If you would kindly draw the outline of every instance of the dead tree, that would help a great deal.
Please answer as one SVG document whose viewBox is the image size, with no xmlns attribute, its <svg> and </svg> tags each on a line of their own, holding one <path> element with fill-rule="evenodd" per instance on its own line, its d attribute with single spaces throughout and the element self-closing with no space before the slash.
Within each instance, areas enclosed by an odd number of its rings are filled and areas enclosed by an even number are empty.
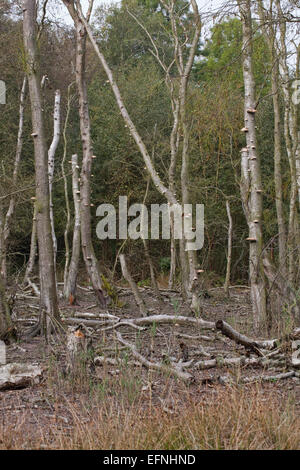
<svg viewBox="0 0 300 470">
<path fill-rule="evenodd" d="M 284 106 L 284 134 L 285 144 L 289 162 L 290 170 L 290 201 L 288 227 L 287 245 L 288 253 L 288 270 L 289 282 L 296 287 L 297 273 L 299 268 L 300 252 L 299 215 L 297 207 L 297 195 L 300 195 L 300 186 L 298 186 L 297 169 L 297 153 L 299 152 L 298 131 L 298 123 L 297 106 L 292 99 L 292 92 L 290 82 L 290 75 L 288 61 L 289 52 L 287 46 L 288 35 L 287 28 L 287 21 L 281 5 L 280 0 L 275 1 L 277 9 L 279 32 L 279 43 L 277 46 L 277 52 L 279 63 L 279 67 L 281 78 L 281 87 L 283 92 Z M 297 52 L 298 59 L 297 62 L 299 68 L 299 45 Z"/>
<path fill-rule="evenodd" d="M 227 297 L 229 297 L 229 290 L 231 271 L 232 249 L 233 226 L 232 216 L 231 214 L 230 207 L 230 203 L 228 199 L 226 199 L 226 208 L 228 219 L 229 224 L 228 225 L 228 236 L 227 247 L 228 245 L 227 252 L 227 259 L 226 274 L 224 286 L 225 294 L 226 292 Z"/>
<path fill-rule="evenodd" d="M 37 26 L 36 22 L 37 10 L 37 6 L 35 0 L 24 0 L 23 5 L 23 29 L 24 45 L 26 61 L 26 71 L 28 80 L 32 117 L 32 135 L 34 146 L 36 189 L 37 225 L 37 233 L 39 253 L 40 300 L 40 324 L 38 328 L 44 330 L 48 335 L 60 319 L 57 300 L 53 246 L 51 232 L 50 209 L 49 183 L 48 174 L 48 155 L 44 130 L 44 118 L 42 110 L 41 91 L 41 81 L 39 75 L 39 63 L 37 49 Z"/>
<path fill-rule="evenodd" d="M 135 141 L 144 160 L 145 165 L 157 190 L 167 199 L 171 211 L 173 205 L 178 206 L 178 201 L 172 190 L 163 183 L 154 166 L 148 151 L 140 135 L 127 110 L 118 86 L 114 77 L 112 71 L 98 45 L 88 21 L 83 15 L 80 1 L 76 0 L 74 5 L 72 1 L 73 8 L 76 4 L 76 10 L 80 18 L 86 29 L 87 33 L 102 66 L 108 78 L 121 114 L 131 135 Z M 185 106 L 187 83 L 193 62 L 195 51 L 199 38 L 201 25 L 197 5 L 195 1 L 191 0 L 193 11 L 196 19 L 195 22 L 196 26 L 187 63 L 184 65 L 181 61 L 182 57 L 180 51 L 178 57 L 181 64 L 180 68 L 181 72 L 181 88 L 179 100 L 182 124 L 185 128 L 184 134 L 182 181 L 182 188 L 184 189 L 183 202 L 185 203 L 188 199 L 187 177 L 188 159 L 188 130 L 185 113 Z M 183 283 L 185 292 L 192 298 L 192 303 L 197 304 L 196 297 L 196 293 L 194 289 L 195 281 L 197 277 L 193 252 L 188 252 L 188 263 L 186 256 L 186 242 L 183 243 L 181 253 L 181 268 L 187 273 L 183 275 L 184 281 Z M 68 2 L 69 7 L 71 2 Z"/>
<path fill-rule="evenodd" d="M 190 134 L 187 110 L 187 101 L 188 83 L 198 44 L 201 30 L 201 20 L 196 2 L 191 0 L 193 17 L 191 21 L 192 27 L 192 38 L 185 28 L 183 42 L 180 38 L 181 19 L 177 15 L 174 0 L 162 2 L 170 18 L 173 46 L 173 56 L 170 64 L 166 64 L 151 34 L 135 15 L 128 11 L 144 31 L 151 42 L 152 47 L 151 52 L 164 72 L 166 85 L 170 98 L 173 117 L 173 122 L 170 137 L 170 163 L 168 172 L 170 192 L 175 196 L 175 171 L 180 142 L 182 139 L 181 166 L 181 183 L 182 205 L 190 203 L 189 188 L 189 148 Z M 197 279 L 196 260 L 195 252 L 187 249 L 187 242 L 183 233 L 183 237 L 180 241 L 180 258 L 183 295 L 191 299 L 193 307 L 197 310 L 198 302 L 198 295 L 194 288 Z M 172 288 L 175 280 L 176 258 L 176 245 L 174 237 L 174 215 L 171 210 L 170 215 L 171 243 L 171 257 L 169 283 L 169 287 Z M 177 77 L 171 77 L 172 67 L 177 67 Z M 187 58 L 185 56 L 187 43 L 189 44 Z M 184 214 L 184 217 L 189 217 L 189 214 Z"/>
<path fill-rule="evenodd" d="M 69 1 L 63 0 L 74 22 L 76 33 L 76 80 L 79 102 L 79 108 L 80 128 L 83 154 L 81 175 L 80 176 L 80 194 L 81 200 L 80 204 L 81 222 L 81 238 L 83 257 L 87 271 L 100 306 L 104 307 L 106 304 L 106 298 L 103 291 L 101 276 L 97 259 L 93 247 L 91 231 L 91 216 L 90 209 L 91 203 L 90 199 L 91 193 L 90 183 L 91 177 L 92 162 L 94 158 L 91 138 L 90 121 L 85 72 L 86 44 L 87 33 L 81 17 L 77 9 L 75 8 L 74 1 Z M 91 0 L 87 18 L 88 23 L 92 10 L 93 2 Z"/>
<path fill-rule="evenodd" d="M 64 283 L 64 295 L 65 299 L 69 301 L 70 304 L 75 304 L 76 300 L 77 280 L 79 263 L 80 259 L 81 247 L 80 243 L 81 237 L 80 228 L 81 230 L 80 213 L 80 205 L 79 174 L 78 157 L 76 153 L 72 157 L 72 187 L 74 206 L 75 216 L 73 233 L 72 254 L 70 264 L 66 266 L 65 276 Z"/>
<path fill-rule="evenodd" d="M 50 146 L 48 152 L 48 166 L 49 188 L 50 210 L 51 233 L 52 235 L 54 258 L 54 266 L 56 267 L 57 241 L 55 233 L 54 219 L 53 208 L 53 183 L 55 164 L 55 155 L 60 138 L 60 115 L 61 117 L 60 109 L 60 105 L 61 97 L 60 90 L 56 90 L 55 95 L 54 107 L 53 122 L 53 138 Z"/>
<path fill-rule="evenodd" d="M 286 257 L 286 226 L 284 218 L 282 186 L 282 158 L 281 145 L 280 106 L 279 95 L 280 91 L 279 74 L 279 63 L 276 44 L 276 40 L 277 26 L 275 21 L 273 21 L 269 14 L 265 9 L 263 0 L 259 0 L 257 4 L 263 34 L 267 44 L 271 57 L 272 62 L 271 79 L 272 94 L 274 118 L 274 181 L 276 197 L 275 200 L 277 217 L 278 233 L 279 255 L 279 268 L 284 276 L 287 274 Z"/>
<path fill-rule="evenodd" d="M 1 242 L 0 252 L 1 270 L 3 280 L 6 284 L 7 276 L 7 246 L 11 228 L 11 222 L 15 209 L 16 199 L 16 195 L 12 194 L 9 202 L 9 206 L 4 219 L 3 224 L 3 233 L 0 234 Z M 23 143 L 23 132 L 24 114 L 27 79 L 26 75 L 23 80 L 20 97 L 19 114 L 19 121 L 17 141 L 16 151 L 12 179 L 12 184 L 14 188 L 17 184 L 19 173 L 19 168 L 21 159 Z"/>
<path fill-rule="evenodd" d="M 252 64 L 252 42 L 253 36 L 252 27 L 251 0 L 238 0 L 239 9 L 242 23 L 243 33 L 243 71 L 245 96 L 244 103 L 244 126 L 242 130 L 246 137 L 246 146 L 242 151 L 242 164 L 241 195 L 245 214 L 249 230 L 249 236 L 247 240 L 249 243 L 249 275 L 254 324 L 257 329 L 262 320 L 266 318 L 266 299 L 265 278 L 262 259 L 263 245 L 262 220 L 262 189 L 260 157 L 257 151 L 255 116 L 256 111 L 255 92 L 255 85 Z"/>
</svg>

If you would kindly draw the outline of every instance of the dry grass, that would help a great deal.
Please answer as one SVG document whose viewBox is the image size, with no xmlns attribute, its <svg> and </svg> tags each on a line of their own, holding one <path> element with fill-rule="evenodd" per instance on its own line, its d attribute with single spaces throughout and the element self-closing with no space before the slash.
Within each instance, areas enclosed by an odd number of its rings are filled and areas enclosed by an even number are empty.
<svg viewBox="0 0 300 470">
<path fill-rule="evenodd" d="M 19 415 L 17 421 L 9 427 L 0 424 L 0 449 L 108 449 L 120 449 L 124 450 L 139 449 L 175 450 L 194 449 L 300 449 L 300 418 L 292 401 L 281 403 L 278 394 L 266 392 L 259 387 L 251 390 L 219 387 L 206 395 L 202 402 L 194 403 L 190 396 L 185 406 L 173 404 L 173 410 L 165 411 L 161 405 L 146 404 L 147 399 L 143 394 L 129 406 L 115 399 L 105 400 L 95 404 L 81 402 L 65 403 L 66 410 L 71 418 L 68 426 L 61 422 L 57 414 L 47 425 L 42 420 L 31 427 L 25 414 Z"/>
</svg>

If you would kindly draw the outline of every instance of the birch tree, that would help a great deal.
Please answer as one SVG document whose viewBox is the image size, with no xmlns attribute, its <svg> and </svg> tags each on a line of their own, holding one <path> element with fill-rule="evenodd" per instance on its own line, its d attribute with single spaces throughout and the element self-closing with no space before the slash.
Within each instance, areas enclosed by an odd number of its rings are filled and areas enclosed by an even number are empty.
<svg viewBox="0 0 300 470">
<path fill-rule="evenodd" d="M 288 271 L 289 281 L 291 285 L 295 285 L 296 277 L 299 266 L 300 255 L 299 223 L 298 217 L 297 198 L 299 189 L 297 186 L 297 167 L 296 163 L 297 157 L 297 152 L 299 148 L 298 139 L 298 129 L 297 106 L 292 99 L 292 93 L 289 68 L 288 64 L 287 33 L 287 24 L 280 0 L 275 1 L 277 9 L 279 32 L 279 39 L 277 49 L 281 79 L 281 85 L 283 93 L 284 105 L 284 134 L 285 144 L 289 162 L 290 170 L 290 201 L 288 227 L 288 235 L 287 239 L 289 264 Z"/>
<path fill-rule="evenodd" d="M 53 124 L 53 138 L 50 146 L 48 152 L 48 168 L 49 188 L 50 210 L 51 233 L 52 237 L 54 257 L 54 265 L 56 269 L 57 240 L 55 233 L 54 221 L 53 204 L 53 183 L 55 164 L 55 154 L 59 143 L 60 137 L 60 116 L 61 114 L 60 109 L 61 95 L 60 90 L 56 90 L 55 95 L 54 105 Z"/>
<path fill-rule="evenodd" d="M 85 28 L 99 60 L 107 76 L 112 89 L 121 114 L 129 130 L 131 135 L 135 141 L 142 156 L 147 169 L 157 190 L 167 199 L 171 210 L 173 205 L 178 205 L 178 199 L 175 194 L 172 185 L 166 185 L 161 179 L 153 164 L 152 160 L 143 140 L 129 114 L 122 97 L 120 90 L 114 77 L 112 71 L 98 45 L 88 21 L 83 14 L 80 1 L 75 0 L 72 4 L 73 11 L 76 11 Z M 195 29 L 190 50 L 186 64 L 184 64 L 182 47 L 179 42 L 175 17 L 173 13 L 174 7 L 174 2 L 172 1 L 166 6 L 173 15 L 173 23 L 172 30 L 174 35 L 175 47 L 175 61 L 178 60 L 178 67 L 180 75 L 180 85 L 178 97 L 178 102 L 176 116 L 181 115 L 181 126 L 183 130 L 183 139 L 182 170 L 181 174 L 182 202 L 187 204 L 188 198 L 188 134 L 189 132 L 186 120 L 186 97 L 188 80 L 193 63 L 196 49 L 199 39 L 201 28 L 200 18 L 197 5 L 195 1 L 191 0 L 192 8 L 195 20 Z M 195 294 L 193 291 L 193 287 L 197 278 L 193 253 L 189 252 L 188 257 L 189 262 L 187 262 L 186 245 L 184 239 L 181 246 L 181 269 L 184 271 L 183 276 L 183 284 L 185 292 L 195 300 Z M 175 137 L 177 134 L 177 128 L 178 122 L 173 129 Z M 175 166 L 176 158 L 176 147 L 173 161 Z M 67 1 L 67 5 L 70 12 L 70 5 Z M 188 39 L 186 37 L 184 42 L 187 43 Z"/>
<path fill-rule="evenodd" d="M 256 128 L 255 121 L 256 106 L 255 95 L 255 86 L 252 61 L 252 41 L 253 37 L 252 26 L 251 0 L 238 0 L 238 4 L 242 23 L 243 33 L 243 56 L 244 100 L 244 126 L 242 130 L 246 137 L 246 146 L 242 151 L 242 159 L 241 166 L 242 170 L 241 193 L 245 213 L 249 230 L 249 274 L 251 294 L 251 298 L 255 328 L 257 329 L 262 320 L 266 318 L 266 298 L 265 279 L 262 256 L 263 246 L 262 217 L 262 189 L 260 156 L 257 150 Z"/>
<path fill-rule="evenodd" d="M 73 195 L 74 207 L 75 216 L 73 233 L 72 252 L 70 263 L 66 265 L 65 269 L 64 286 L 64 297 L 68 300 L 70 304 L 76 303 L 76 296 L 77 280 L 79 264 L 80 259 L 81 247 L 80 243 L 81 237 L 80 228 L 81 230 L 80 207 L 80 199 L 79 178 L 79 174 L 78 157 L 76 153 L 72 157 L 72 191 Z"/>
<path fill-rule="evenodd" d="M 0 245 L 1 273 L 3 278 L 3 282 L 6 283 L 7 277 L 7 248 L 8 240 L 10 235 L 11 227 L 11 223 L 15 209 L 16 198 L 16 194 L 14 192 L 11 197 L 9 202 L 9 206 L 5 216 L 5 218 L 2 214 L 3 220 L 3 230 L 1 230 L 0 237 L 1 240 Z M 17 142 L 14 165 L 13 173 L 12 178 L 12 186 L 15 188 L 17 184 L 19 174 L 19 170 L 22 152 L 23 142 L 23 135 L 24 113 L 26 91 L 27 79 L 25 75 L 23 82 L 20 95 L 19 116 L 19 122 L 18 129 Z"/>
<path fill-rule="evenodd" d="M 81 134 L 83 158 L 82 161 L 82 167 L 80 179 L 80 195 L 81 199 L 80 204 L 81 239 L 83 256 L 86 268 L 99 303 L 102 307 L 106 305 L 106 298 L 103 291 L 101 277 L 98 262 L 93 247 L 91 229 L 91 221 L 90 204 L 91 188 L 90 184 L 91 176 L 92 162 L 94 157 L 91 136 L 91 130 L 85 72 L 86 46 L 86 41 L 87 33 L 81 17 L 76 9 L 73 1 L 69 1 L 63 0 L 74 22 L 76 34 L 76 80 L 79 103 L 80 130 Z M 91 15 L 93 5 L 93 1 L 90 1 L 87 16 L 87 22 Z"/>
<path fill-rule="evenodd" d="M 44 119 L 42 107 L 39 63 L 37 49 L 37 25 L 36 21 L 37 13 L 37 5 L 35 0 L 23 0 L 23 29 L 25 64 L 28 81 L 31 106 L 32 122 L 32 135 L 34 146 L 36 189 L 37 225 L 37 233 L 39 253 L 40 302 L 40 323 L 37 329 L 41 329 L 48 335 L 57 324 L 60 318 L 58 309 L 56 285 L 53 246 L 51 232 L 50 209 L 49 183 L 48 172 L 48 156 L 44 128 Z"/>
<path fill-rule="evenodd" d="M 286 225 L 284 216 L 282 182 L 282 168 L 281 133 L 280 90 L 279 63 L 277 51 L 277 27 L 276 22 L 272 21 L 272 8 L 270 4 L 271 11 L 268 13 L 265 8 L 262 0 L 258 0 L 258 11 L 263 34 L 266 40 L 272 60 L 271 81 L 271 86 L 274 117 L 274 172 L 275 200 L 277 217 L 278 233 L 279 257 L 279 268 L 285 277 L 287 274 L 287 262 L 286 257 L 287 253 L 286 246 L 287 242 L 286 231 Z"/>
</svg>

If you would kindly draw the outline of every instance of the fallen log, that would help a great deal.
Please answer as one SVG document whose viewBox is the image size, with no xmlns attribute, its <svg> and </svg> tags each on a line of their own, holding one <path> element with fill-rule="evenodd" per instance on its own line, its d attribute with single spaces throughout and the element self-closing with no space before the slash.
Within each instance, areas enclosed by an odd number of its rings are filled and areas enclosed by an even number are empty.
<svg viewBox="0 0 300 470">
<path fill-rule="evenodd" d="M 201 370 L 213 368 L 220 368 L 226 366 L 249 366 L 260 365 L 260 363 L 259 359 L 255 358 L 247 358 L 243 356 L 244 357 L 236 358 L 222 358 L 222 357 L 206 360 L 197 361 L 197 362 L 193 364 L 193 366 Z"/>
<path fill-rule="evenodd" d="M 162 324 L 174 324 L 174 326 L 181 325 L 186 325 L 191 324 L 199 327 L 203 329 L 215 330 L 215 323 L 203 320 L 199 318 L 181 316 L 162 314 L 164 315 L 151 315 L 153 316 L 134 318 L 126 319 L 122 320 L 118 317 L 115 317 L 115 320 L 110 318 L 109 316 L 107 320 L 98 319 L 89 319 L 85 318 L 83 319 L 79 318 L 67 317 L 64 319 L 64 323 L 69 324 L 77 324 L 80 322 L 88 326 L 97 327 L 107 325 L 111 325 L 106 329 L 110 329 L 118 328 L 124 325 L 134 326 L 145 325 L 152 325 L 153 323 Z"/>
<path fill-rule="evenodd" d="M 295 372 L 293 371 L 288 371 L 290 372 L 286 372 L 275 375 L 269 376 L 264 375 L 264 376 L 245 377 L 240 380 L 244 383 L 250 383 L 264 381 L 275 381 L 290 378 L 295 376 Z"/>
<path fill-rule="evenodd" d="M 215 323 L 213 322 L 206 321 L 200 318 L 181 316 L 164 314 L 160 315 L 157 315 L 153 315 L 145 318 L 141 318 L 131 319 L 132 322 L 138 325 L 144 325 L 156 323 L 164 324 L 173 323 L 176 327 L 176 325 L 180 325 L 191 324 L 199 327 L 203 329 L 208 329 L 215 330 Z"/>
<path fill-rule="evenodd" d="M 0 367 L 0 390 L 18 389 L 23 388 L 39 383 L 42 377 L 42 369 L 38 366 L 29 364 L 19 363 L 9 363 Z"/>
<path fill-rule="evenodd" d="M 216 329 L 221 331 L 224 335 L 233 340 L 238 344 L 242 345 L 248 349 L 253 351 L 259 356 L 264 356 L 260 349 L 265 349 L 270 350 L 276 348 L 278 345 L 278 340 L 275 339 L 271 340 L 263 340 L 261 341 L 250 338 L 240 333 L 223 320 L 218 320 L 216 323 Z"/>
</svg>

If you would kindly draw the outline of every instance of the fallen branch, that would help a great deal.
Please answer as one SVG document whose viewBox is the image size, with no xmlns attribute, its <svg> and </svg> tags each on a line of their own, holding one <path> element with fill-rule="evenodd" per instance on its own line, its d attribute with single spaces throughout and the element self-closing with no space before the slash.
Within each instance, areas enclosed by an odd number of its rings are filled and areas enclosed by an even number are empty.
<svg viewBox="0 0 300 470">
<path fill-rule="evenodd" d="M 129 348 L 132 354 L 141 364 L 150 369 L 158 370 L 164 372 L 168 374 L 174 375 L 181 379 L 186 380 L 192 379 L 192 375 L 186 372 L 184 372 L 178 368 L 172 367 L 167 366 L 167 365 L 147 360 L 146 358 L 139 353 L 134 345 L 124 340 L 121 334 L 117 331 L 117 338 L 119 342 Z"/>
<path fill-rule="evenodd" d="M 102 321 L 99 313 L 99 319 L 94 319 L 80 318 L 80 322 L 92 327 L 98 327 L 107 324 L 111 324 L 111 329 L 119 328 L 120 326 L 127 325 L 134 327 L 142 325 L 163 324 L 172 324 L 175 326 L 183 325 L 187 325 L 191 324 L 199 327 L 203 329 L 215 329 L 215 323 L 203 320 L 199 318 L 171 315 L 164 314 L 160 315 L 154 315 L 146 317 L 133 318 L 122 320 L 118 317 L 115 317 L 115 319 L 110 319 L 107 314 L 105 314 L 109 319 Z M 64 319 L 64 323 L 71 324 L 75 324 L 79 322 L 79 318 L 68 317 Z"/>
<path fill-rule="evenodd" d="M 243 383 L 249 383 L 263 381 L 275 381 L 290 378 L 295 376 L 295 372 L 293 371 L 288 371 L 290 372 L 281 373 L 276 375 L 268 376 L 264 376 L 244 377 L 242 380 Z"/>
<path fill-rule="evenodd" d="M 173 326 L 191 324 L 199 327 L 203 329 L 210 329 L 215 330 L 215 323 L 203 320 L 199 318 L 171 315 L 163 314 L 161 315 L 153 315 L 146 318 L 142 318 L 132 319 L 132 322 L 138 325 L 144 325 L 156 323 L 163 324 L 173 323 L 175 325 Z"/>
<path fill-rule="evenodd" d="M 247 358 L 243 356 L 244 357 L 236 358 L 225 358 L 221 357 L 213 359 L 199 361 L 193 364 L 193 367 L 195 367 L 201 370 L 213 368 L 220 368 L 226 366 L 247 366 L 260 365 L 260 363 L 259 359 L 255 358 Z"/>
<path fill-rule="evenodd" d="M 251 350 L 261 357 L 264 354 L 259 349 L 265 349 L 269 350 L 277 347 L 277 340 L 268 340 L 260 341 L 254 340 L 240 333 L 223 320 L 218 320 L 216 323 L 216 329 L 220 330 L 223 334 L 233 340 L 238 344 L 240 344 Z"/>
<path fill-rule="evenodd" d="M 102 313 L 104 314 L 99 313 L 81 312 L 75 312 L 74 317 L 77 318 L 96 319 L 94 320 L 99 319 L 106 318 L 117 321 L 120 321 L 120 318 L 114 315 L 107 313 Z"/>
</svg>

